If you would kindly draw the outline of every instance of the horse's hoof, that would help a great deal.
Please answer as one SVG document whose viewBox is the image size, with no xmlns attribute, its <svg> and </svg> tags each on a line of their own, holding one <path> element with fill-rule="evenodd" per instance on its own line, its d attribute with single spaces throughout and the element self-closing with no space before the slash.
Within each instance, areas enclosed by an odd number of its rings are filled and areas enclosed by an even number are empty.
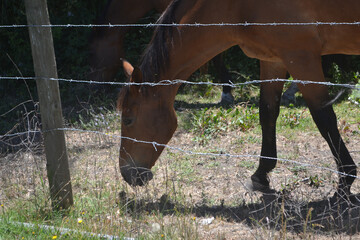
<svg viewBox="0 0 360 240">
<path fill-rule="evenodd" d="M 225 105 L 230 105 L 234 103 L 234 98 L 231 93 L 222 93 L 221 98 L 220 104 Z"/>
<path fill-rule="evenodd" d="M 275 193 L 275 190 L 272 189 L 268 186 L 270 185 L 265 185 L 253 179 L 252 179 L 248 181 L 247 181 L 245 185 L 246 188 L 250 191 L 258 191 L 266 194 L 270 194 Z"/>
<path fill-rule="evenodd" d="M 291 95 L 283 94 L 282 98 L 281 99 L 281 104 L 285 105 L 289 105 L 290 103 L 294 103 L 295 101 L 295 95 Z"/>
</svg>

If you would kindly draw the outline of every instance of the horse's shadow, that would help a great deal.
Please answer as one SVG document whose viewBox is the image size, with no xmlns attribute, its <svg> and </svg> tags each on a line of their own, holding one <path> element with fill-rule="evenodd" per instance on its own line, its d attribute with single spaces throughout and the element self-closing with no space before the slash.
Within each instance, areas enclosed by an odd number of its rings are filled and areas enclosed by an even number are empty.
<svg viewBox="0 0 360 240">
<path fill-rule="evenodd" d="M 164 195 L 159 199 L 155 201 L 151 201 L 128 198 L 124 192 L 119 193 L 119 207 L 131 214 L 138 216 L 147 212 L 159 211 L 164 215 L 171 215 L 178 212 L 189 214 L 193 214 L 198 217 L 219 217 L 230 222 L 241 222 L 246 224 L 252 228 L 264 227 L 284 231 L 284 230 L 299 233 L 306 231 L 312 231 L 321 233 L 330 232 L 353 234 L 360 232 L 360 201 L 352 202 L 344 200 L 340 201 L 336 201 L 332 198 L 317 201 L 305 202 L 301 202 L 289 199 L 282 195 L 263 195 L 260 202 L 256 203 L 244 203 L 237 206 L 227 206 L 223 204 L 213 206 L 205 204 L 190 206 L 173 201 L 168 195 Z M 353 198 L 360 199 L 360 193 Z"/>
</svg>

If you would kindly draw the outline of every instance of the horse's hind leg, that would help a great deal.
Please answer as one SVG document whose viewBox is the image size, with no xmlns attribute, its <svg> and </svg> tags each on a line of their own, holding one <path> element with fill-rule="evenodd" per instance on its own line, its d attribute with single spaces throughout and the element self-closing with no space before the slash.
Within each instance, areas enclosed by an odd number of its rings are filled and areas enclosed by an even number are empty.
<svg viewBox="0 0 360 240">
<path fill-rule="evenodd" d="M 260 90 L 260 121 L 262 129 L 262 145 L 261 156 L 258 168 L 251 178 L 252 182 L 252 189 L 265 192 L 269 190 L 269 181 L 267 175 L 276 165 L 277 150 L 276 149 L 276 121 L 279 114 L 279 109 L 282 91 L 284 83 L 280 82 L 262 83 Z M 287 71 L 282 63 L 275 63 L 260 61 L 260 74 L 262 80 L 280 78 L 285 78 Z"/>
<path fill-rule="evenodd" d="M 349 196 L 351 184 L 356 179 L 352 176 L 356 175 L 356 166 L 347 149 L 339 133 L 337 126 L 337 118 L 330 103 L 330 99 L 327 86 L 312 84 L 298 84 L 300 90 L 310 110 L 312 116 L 320 132 L 329 145 L 338 167 L 338 171 L 341 172 L 339 182 L 337 193 L 343 196 L 345 195 Z M 294 58 L 290 58 L 286 59 L 288 64 L 285 63 L 290 73 L 295 79 L 304 80 L 317 81 L 321 82 L 325 81 L 321 65 L 321 60 L 320 56 L 309 53 L 304 53 Z"/>
<path fill-rule="evenodd" d="M 222 84 L 226 84 L 231 83 L 231 76 L 228 70 L 225 65 L 224 60 L 224 53 L 219 54 L 213 58 L 213 60 L 215 67 L 217 76 Z M 223 89 L 221 97 L 221 104 L 233 104 L 234 100 L 234 98 L 232 94 L 232 87 L 228 86 L 223 86 Z"/>
</svg>

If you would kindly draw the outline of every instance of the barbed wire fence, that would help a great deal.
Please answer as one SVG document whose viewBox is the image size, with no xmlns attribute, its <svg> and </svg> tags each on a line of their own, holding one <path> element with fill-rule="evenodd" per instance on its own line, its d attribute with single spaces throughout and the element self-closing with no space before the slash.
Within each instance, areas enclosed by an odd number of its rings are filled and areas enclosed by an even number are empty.
<svg viewBox="0 0 360 240">
<path fill-rule="evenodd" d="M 172 23 L 166 24 L 168 23 L 159 23 L 137 24 L 110 24 L 112 23 L 106 24 L 61 24 L 39 25 L 18 24 L 8 25 L 1 25 L 0 28 L 17 28 L 40 27 L 54 28 L 59 27 L 63 28 L 66 27 L 83 27 L 87 28 L 102 27 L 139 27 L 143 28 L 156 27 L 212 27 L 217 26 L 221 27 L 226 26 L 243 26 L 247 27 L 256 26 L 276 26 L 274 27 L 281 26 L 327 26 L 356 25 L 360 25 L 360 22 L 322 22 L 319 21 L 315 22 L 272 22 L 258 23 L 254 22 L 232 23 L 192 23 L 186 24 Z"/>
<path fill-rule="evenodd" d="M 200 157 L 203 161 L 205 158 L 240 159 L 251 159 L 251 162 L 256 162 L 260 156 L 255 154 L 238 154 L 223 152 L 223 150 L 216 152 L 204 152 L 174 145 L 161 144 L 156 142 L 149 142 L 138 139 L 127 138 L 115 133 L 74 128 L 70 128 L 54 129 L 49 131 L 64 131 L 68 133 L 68 140 L 72 137 L 71 133 L 85 134 L 84 138 L 80 137 L 80 141 L 84 141 L 80 150 L 76 149 L 75 139 L 72 140 L 73 148 L 70 152 L 75 155 L 74 159 L 79 158 L 80 154 L 86 147 L 86 141 L 96 143 L 93 145 L 102 145 L 104 140 L 112 146 L 117 146 L 121 139 L 126 139 L 134 142 L 153 145 L 155 151 L 159 147 L 164 147 L 172 153 L 176 152 L 181 155 Z M 25 161 L 26 164 L 32 165 L 34 161 L 37 167 L 32 170 L 36 173 L 42 169 L 40 157 L 32 154 L 34 153 L 33 146 L 39 147 L 39 138 L 41 138 L 41 129 L 37 115 L 32 112 L 25 112 L 25 121 L 28 131 L 20 132 L 10 132 L 0 136 L 0 141 L 9 146 L 15 147 L 17 151 L 21 146 L 25 146 L 25 155 L 22 155 L 20 151 L 15 154 L 6 154 L 0 159 L 2 176 L 4 183 L 8 166 L 13 167 L 11 175 L 15 175 L 14 170 L 23 167 L 23 163 L 15 162 L 16 167 L 10 161 L 20 156 L 29 158 L 33 161 Z M 351 84 L 336 84 L 329 82 L 313 82 L 301 80 L 276 79 L 247 81 L 243 83 L 234 83 L 192 82 L 184 80 L 164 80 L 157 83 L 148 82 L 142 83 L 106 82 L 100 82 L 88 80 L 75 79 L 47 78 L 47 80 L 58 81 L 81 84 L 101 84 L 126 86 L 133 85 L 161 86 L 173 84 L 203 85 L 220 86 L 229 86 L 235 88 L 248 85 L 257 84 L 264 82 L 293 82 L 301 84 L 318 84 L 360 91 L 359 86 Z M 314 23 L 244 23 L 232 24 L 228 23 L 210 24 L 202 24 L 198 23 L 192 24 L 140 24 L 78 25 L 73 24 L 59 25 L 41 25 L 41 27 L 155 27 L 159 26 L 166 27 L 188 26 L 197 27 L 226 26 L 296 26 L 347 25 L 360 25 L 360 22 L 348 23 L 333 23 L 318 22 Z M 247 196 L 251 203 L 246 206 L 248 213 L 246 216 L 260 216 L 254 219 L 259 219 L 263 211 L 269 211 L 268 205 L 274 215 L 279 210 L 279 206 L 275 204 L 280 198 L 265 201 L 267 205 L 255 206 L 255 202 L 260 200 L 253 195 Z M 312 163 L 306 163 L 286 158 L 279 158 L 275 159 L 269 158 L 271 160 L 276 160 L 284 164 L 290 164 L 296 167 L 304 168 L 308 171 L 316 169 L 320 171 L 338 175 L 345 175 L 331 167 L 326 167 Z M 283 206 L 283 213 L 292 216 L 296 220 L 290 220 L 288 227 L 296 229 L 303 226 L 304 216 L 303 209 L 293 209 L 299 207 L 287 202 L 287 206 Z M 319 216 L 324 215 L 321 221 L 317 218 L 308 221 L 312 224 L 319 224 L 319 228 L 325 224 L 326 219 L 329 215 L 328 208 L 322 208 L 323 212 L 316 215 Z M 242 221 L 244 218 L 241 214 L 243 210 L 228 207 L 229 215 L 236 216 L 229 219 Z M 29 81 L 38 79 L 34 77 L 16 77 L 0 76 L 0 80 L 24 80 Z M 273 218 L 267 218 L 268 224 L 279 228 L 280 217 L 273 216 Z M 96 167 L 100 162 L 96 162 L 88 165 L 92 165 L 90 172 L 95 173 L 95 178 L 101 178 L 101 173 L 97 172 Z M 31 25 L 7 25 L 0 28 L 23 28 L 32 27 Z M 174 178 L 179 174 L 175 173 L 170 179 L 174 185 L 174 181 L 189 183 L 189 181 L 183 179 L 179 180 Z M 359 216 L 346 218 L 355 222 L 355 227 L 358 228 Z M 9 193 L 0 193 L 0 202 L 9 197 Z M 28 183 L 34 187 L 37 180 L 27 178 Z M 340 222 L 345 218 L 342 212 L 334 222 Z M 310 177 L 301 179 L 315 185 L 316 179 L 311 181 Z M 19 187 L 21 193 L 31 194 L 35 194 Z M 113 152 L 108 154 L 109 157 L 117 159 L 116 153 Z M 244 187 L 244 178 L 236 177 Z M 8 139 L 16 139 L 16 137 L 20 137 L 17 144 Z M 328 195 L 334 189 L 326 189 Z M 5 184 L 5 189 L 10 185 L 11 181 Z M 183 183 L 179 183 L 177 190 L 179 190 Z M 118 173 L 115 173 L 117 179 L 121 178 Z M 351 153 L 359 154 L 359 149 Z M 203 209 L 197 207 L 197 211 L 201 212 Z M 172 163 L 166 162 L 165 165 L 167 167 Z M 90 138 L 92 136 L 97 136 L 96 140 Z M 304 191 L 303 198 L 305 199 L 307 194 Z M 168 177 L 166 170 L 163 176 Z M 20 194 L 14 194 L 19 198 L 21 198 Z M 114 167 L 115 171 L 119 172 L 117 167 Z M 154 189 L 160 188 L 157 184 Z M 0 113 L 5 116 L 8 113 Z M 116 160 L 111 164 L 117 164 Z M 278 183 L 278 186 L 286 183 Z M 100 188 L 106 186 L 101 184 Z M 358 176 L 351 176 L 358 179 Z M 301 204 L 306 204 L 304 200 Z M 234 196 L 239 197 L 236 193 Z M 217 174 L 219 170 L 215 170 Z M 18 184 L 22 184 L 19 180 Z"/>
</svg>

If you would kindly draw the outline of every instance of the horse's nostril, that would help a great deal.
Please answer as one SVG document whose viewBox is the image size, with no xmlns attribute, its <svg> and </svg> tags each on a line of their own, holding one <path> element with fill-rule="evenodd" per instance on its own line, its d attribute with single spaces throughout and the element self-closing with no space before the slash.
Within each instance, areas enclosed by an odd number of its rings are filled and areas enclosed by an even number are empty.
<svg viewBox="0 0 360 240">
<path fill-rule="evenodd" d="M 125 167 L 121 168 L 121 173 L 125 181 L 132 186 L 142 186 L 149 182 L 153 177 L 153 175 L 150 169 L 146 168 L 139 168 L 127 166 L 128 167 Z"/>
</svg>

